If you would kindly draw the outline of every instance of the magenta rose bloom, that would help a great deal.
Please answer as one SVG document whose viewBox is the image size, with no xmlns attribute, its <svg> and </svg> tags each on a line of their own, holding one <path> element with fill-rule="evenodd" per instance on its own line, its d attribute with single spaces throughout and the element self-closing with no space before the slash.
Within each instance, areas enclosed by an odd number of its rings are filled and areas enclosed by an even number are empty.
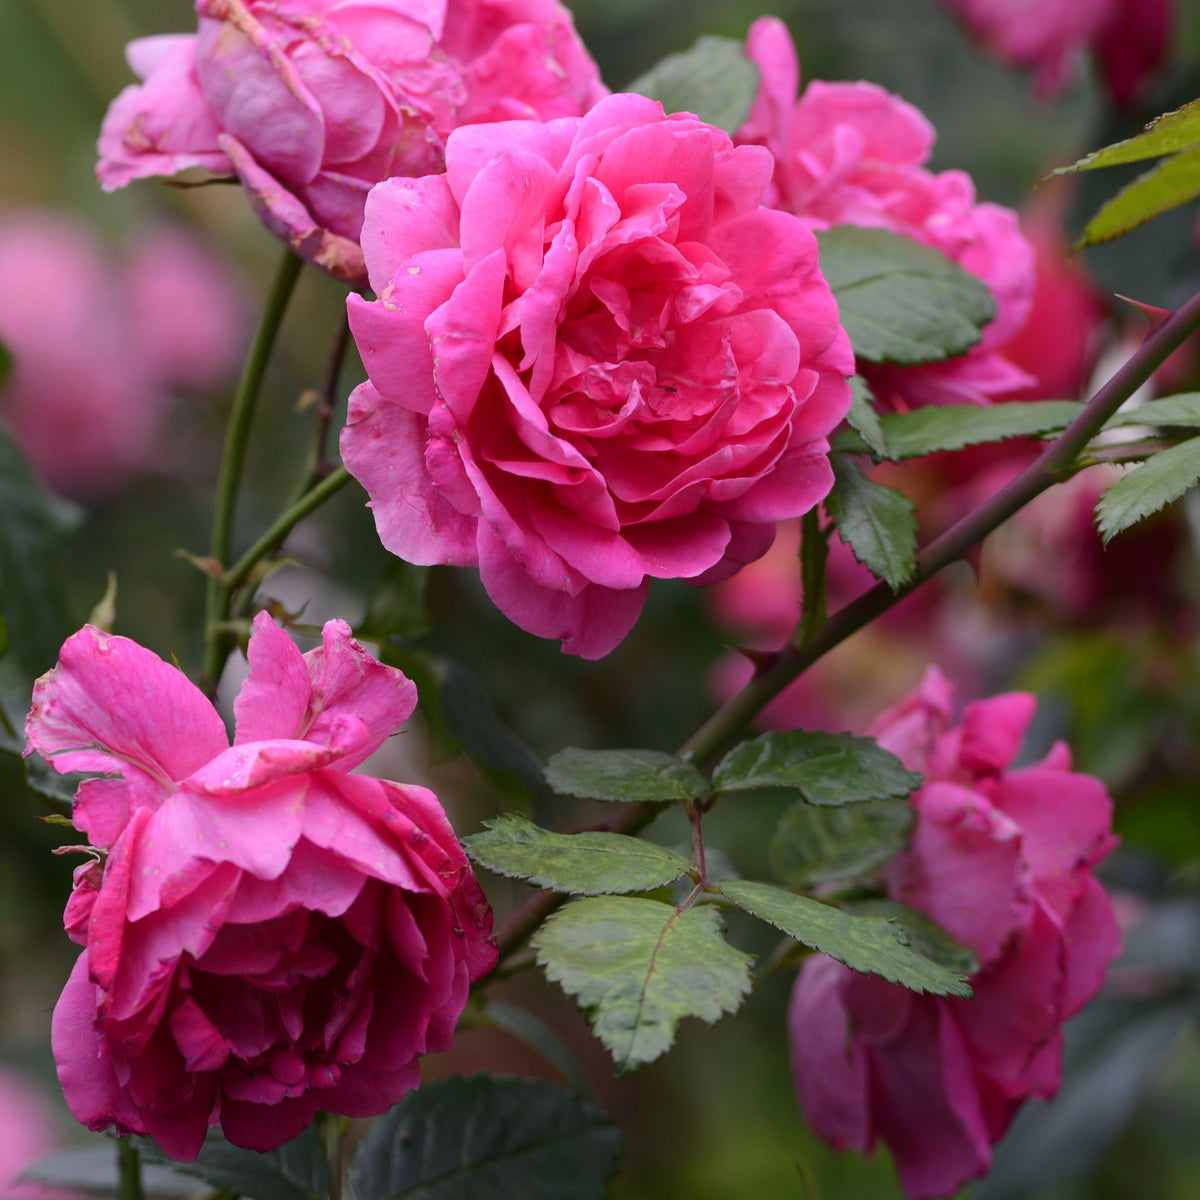
<svg viewBox="0 0 1200 1200">
<path fill-rule="evenodd" d="M 351 295 L 349 319 L 370 379 L 353 393 L 341 445 L 346 465 L 368 490 L 383 545 L 411 563 L 477 565 L 492 601 L 518 626 L 590 659 L 609 653 L 635 624 L 651 577 L 713 582 L 767 551 L 777 521 L 809 511 L 832 486 L 826 437 L 848 409 L 852 355 L 809 230 L 791 215 L 759 207 L 773 164 L 761 147 L 735 148 L 726 134 L 686 113 L 667 117 L 656 101 L 617 94 L 581 118 L 462 127 L 447 142 L 447 174 L 382 183 L 369 198 L 363 240 L 375 303 Z"/>
<path fill-rule="evenodd" d="M 518 116 L 546 118 L 583 111 L 606 92 L 564 9 L 552 0 L 198 0 L 199 33 L 144 38 L 128 46 L 129 64 L 144 81 L 121 92 L 108 111 L 99 140 L 98 178 L 108 191 L 149 175 L 170 175 L 191 166 L 240 179 L 263 223 L 301 255 L 341 278 L 358 283 L 365 277 L 359 240 L 365 196 L 376 182 L 394 175 L 418 175 L 441 168 L 443 139 L 457 124 Z"/>
<path fill-rule="evenodd" d="M 1013 693 L 969 704 L 959 725 L 950 727 L 948 686 L 933 668 L 918 693 L 884 714 L 871 731 L 910 768 L 924 773 L 924 784 L 912 797 L 916 820 L 909 849 L 890 863 L 883 878 L 889 896 L 927 915 L 974 952 L 980 964 L 969 1000 L 918 995 L 820 956 L 806 961 L 793 993 L 789 1015 L 792 1064 L 800 1103 L 813 1129 L 837 1148 L 869 1151 L 880 1138 L 889 1146 L 907 1196 L 945 1197 L 990 1168 L 991 1151 L 1026 1098 L 1054 1096 L 1061 1078 L 1062 1024 L 1094 996 L 1121 944 L 1113 908 L 1091 870 L 1114 846 L 1110 801 L 1100 781 L 1071 771 L 1068 752 L 1061 743 L 1037 766 L 1009 769 L 1036 707 L 1032 695 Z"/>
<path fill-rule="evenodd" d="M 906 367 L 860 365 L 878 399 L 891 409 L 933 404 L 991 403 L 1030 385 L 1034 381 L 1003 354 L 1005 343 L 1021 329 L 1029 311 L 1035 276 L 1034 251 L 1019 229 L 1016 212 L 998 205 L 977 202 L 973 182 L 964 171 L 931 172 L 927 167 L 936 135 L 932 126 L 916 108 L 874 84 L 810 82 L 798 99 L 800 76 L 795 48 L 784 22 L 768 16 L 753 23 L 747 37 L 747 53 L 761 71 L 761 87 L 746 123 L 737 131 L 735 142 L 768 146 L 777 160 L 767 203 L 795 214 L 816 230 L 842 224 L 881 228 L 938 250 L 986 284 L 995 301 L 996 317 L 985 327 L 981 342 L 965 354 L 945 362 Z"/>
<path fill-rule="evenodd" d="M 135 643 L 88 626 L 65 643 L 57 666 L 36 683 L 26 753 L 38 751 L 60 772 L 97 774 L 78 789 L 73 820 L 98 850 L 98 860 L 79 868 L 64 920 L 70 936 L 84 947 L 53 1016 L 52 1041 L 60 1080 L 71 1112 L 91 1129 L 148 1134 L 176 1160 L 194 1159 L 210 1125 L 220 1124 L 230 1142 L 263 1152 L 301 1133 L 319 1108 L 356 1117 L 382 1113 L 419 1082 L 419 1056 L 448 1047 L 472 981 L 495 965 L 490 909 L 436 797 L 426 789 L 347 773 L 377 748 L 415 708 L 415 688 L 402 674 L 371 659 L 340 620 L 326 623 L 322 647 L 302 656 L 288 635 L 261 613 L 249 645 L 250 673 L 235 704 L 237 727 L 232 749 L 216 709 L 179 671 Z"/>
</svg>

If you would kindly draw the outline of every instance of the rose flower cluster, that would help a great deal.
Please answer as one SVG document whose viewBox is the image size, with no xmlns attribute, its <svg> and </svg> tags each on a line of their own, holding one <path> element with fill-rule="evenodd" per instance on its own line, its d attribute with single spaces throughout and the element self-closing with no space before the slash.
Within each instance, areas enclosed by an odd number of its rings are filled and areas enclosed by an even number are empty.
<svg viewBox="0 0 1200 1200">
<path fill-rule="evenodd" d="M 194 1159 L 210 1126 L 219 1123 L 232 1143 L 261 1151 L 275 1148 L 308 1127 L 318 1108 L 352 1116 L 378 1115 L 419 1083 L 419 1056 L 448 1046 L 472 982 L 495 962 L 489 907 L 436 797 L 426 789 L 350 773 L 414 711 L 416 689 L 400 672 L 376 662 L 350 636 L 344 621 L 327 622 L 321 647 L 302 656 L 288 635 L 260 613 L 249 646 L 250 673 L 235 704 L 237 727 L 232 747 L 216 709 L 182 673 L 136 643 L 87 626 L 64 645 L 58 665 L 36 684 L 25 753 L 39 752 L 57 771 L 95 775 L 77 790 L 73 822 L 88 835 L 94 858 L 78 870 L 64 921 L 82 950 L 52 1019 L 52 1045 L 68 1107 L 91 1129 L 148 1134 L 174 1159 Z"/>
</svg>

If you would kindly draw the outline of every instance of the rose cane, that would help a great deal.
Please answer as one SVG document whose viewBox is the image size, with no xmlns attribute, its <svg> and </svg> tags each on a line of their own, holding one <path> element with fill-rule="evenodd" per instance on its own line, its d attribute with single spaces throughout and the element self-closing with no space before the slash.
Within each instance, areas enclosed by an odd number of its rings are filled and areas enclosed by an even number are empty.
<svg viewBox="0 0 1200 1200">
<path fill-rule="evenodd" d="M 219 1123 L 230 1141 L 261 1152 L 301 1133 L 319 1108 L 355 1117 L 382 1113 L 419 1082 L 419 1056 L 449 1046 L 471 982 L 494 965 L 490 910 L 436 797 L 423 788 L 349 774 L 413 712 L 416 689 L 400 672 L 379 664 L 352 640 L 344 621 L 327 622 L 321 647 L 302 656 L 288 635 L 260 613 L 249 646 L 250 673 L 235 704 L 237 729 L 232 749 L 216 710 L 180 672 L 134 642 L 87 627 L 65 643 L 58 666 L 36 683 L 27 744 L 60 771 L 93 774 L 77 791 L 73 819 L 94 846 L 97 859 L 78 869 L 65 919 L 68 932 L 84 948 L 55 1011 L 52 1038 L 60 1079 L 72 1114 L 91 1128 L 149 1134 L 175 1159 L 194 1159 L 210 1125 Z"/>
</svg>

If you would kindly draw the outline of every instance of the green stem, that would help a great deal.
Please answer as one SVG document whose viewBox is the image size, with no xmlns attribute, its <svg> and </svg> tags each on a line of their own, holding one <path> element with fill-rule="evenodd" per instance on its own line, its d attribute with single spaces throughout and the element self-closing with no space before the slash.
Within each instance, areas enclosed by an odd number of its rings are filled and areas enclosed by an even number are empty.
<svg viewBox="0 0 1200 1200">
<path fill-rule="evenodd" d="M 306 492 L 282 514 L 224 575 L 219 584 L 231 593 L 244 584 L 257 563 L 271 554 L 278 548 L 295 525 L 335 494 L 353 478 L 345 467 L 339 467 Z"/>
<path fill-rule="evenodd" d="M 821 528 L 818 510 L 813 508 L 801 518 L 801 537 L 802 615 L 794 640 L 800 646 L 807 645 L 826 621 L 826 602 L 825 571 L 828 552 L 828 534 Z"/>
<path fill-rule="evenodd" d="M 285 312 L 303 263 L 289 248 L 285 253 L 272 284 L 258 329 L 235 394 L 226 434 L 223 457 L 219 476 L 210 550 L 210 557 L 222 566 L 227 562 L 231 546 L 234 515 L 249 442 L 249 435 L 264 374 Z M 220 579 L 209 579 L 206 591 L 204 682 L 209 690 L 215 690 L 228 648 L 227 638 L 216 626 L 227 617 L 231 591 Z"/>
<path fill-rule="evenodd" d="M 128 1137 L 117 1138 L 118 1178 L 119 1176 L 118 1193 L 120 1200 L 143 1200 L 143 1195 L 139 1153 Z"/>
<path fill-rule="evenodd" d="M 1078 417 L 1033 464 L 995 495 L 932 542 L 920 553 L 912 581 L 895 592 L 883 581 L 838 611 L 800 648 L 790 643 L 681 747 L 678 754 L 701 764 L 709 763 L 741 737 L 764 706 L 813 663 L 898 602 L 920 584 L 957 559 L 1035 497 L 1055 484 L 1105 422 L 1200 325 L 1200 292 L 1153 332 L 1115 375 L 1093 398 Z M 496 936 L 502 959 L 517 949 L 567 898 L 550 892 L 537 893 L 511 914 Z M 662 810 L 657 804 L 641 803 L 623 806 L 608 828 L 631 836 L 650 824 Z"/>
</svg>

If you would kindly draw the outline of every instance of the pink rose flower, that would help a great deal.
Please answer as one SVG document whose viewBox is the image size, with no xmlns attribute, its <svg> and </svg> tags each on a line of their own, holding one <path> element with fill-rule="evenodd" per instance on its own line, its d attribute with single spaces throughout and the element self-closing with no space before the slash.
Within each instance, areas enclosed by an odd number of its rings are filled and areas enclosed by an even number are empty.
<svg viewBox="0 0 1200 1200">
<path fill-rule="evenodd" d="M 162 430 L 173 403 L 172 387 L 210 386 L 228 376 L 244 340 L 237 321 L 242 299 L 231 272 L 202 243 L 178 231 L 163 229 L 148 235 L 143 248 L 121 263 L 102 251 L 89 227 L 66 215 L 30 212 L 0 218 L 0 339 L 13 353 L 13 371 L 0 390 L 0 417 L 41 476 L 54 489 L 75 498 L 93 498 L 117 490 L 139 473 L 160 465 L 168 452 Z M 147 251 L 157 255 L 151 264 L 143 256 Z"/>
<path fill-rule="evenodd" d="M 249 646 L 250 673 L 235 704 L 237 727 L 232 749 L 217 710 L 179 671 L 132 641 L 87 626 L 64 645 L 58 666 L 38 681 L 27 726 L 28 745 L 60 771 L 93 774 L 77 791 L 74 820 L 98 850 L 98 859 L 78 868 L 64 920 L 69 935 L 84 947 L 55 1010 L 51 1037 L 60 1080 L 72 1114 L 90 1128 L 149 1134 L 174 1159 L 194 1159 L 210 1126 L 219 1123 L 234 1144 L 265 1152 L 298 1135 L 321 1109 L 357 1117 L 382 1113 L 419 1082 L 419 1056 L 448 1047 L 472 981 L 494 965 L 490 909 L 437 799 L 426 789 L 347 773 L 380 745 L 415 708 L 415 688 L 402 674 L 371 659 L 340 620 L 325 624 L 322 647 L 302 656 L 288 635 L 260 613 Z"/>
<path fill-rule="evenodd" d="M 758 147 L 735 148 L 727 135 L 687 114 L 666 117 L 658 103 L 632 94 L 605 99 L 584 118 L 462 127 L 449 137 L 446 175 L 382 183 L 368 200 L 364 249 L 377 302 L 349 299 L 351 325 L 370 379 L 353 394 L 341 449 L 347 465 L 368 491 L 384 547 L 412 562 L 478 566 L 489 596 L 515 624 L 590 659 L 609 653 L 636 622 L 651 577 L 713 582 L 767 551 L 777 521 L 808 511 L 831 487 L 826 437 L 848 409 L 852 353 L 817 261 L 815 239 L 800 220 L 758 206 L 771 172 L 770 156 Z"/>
<path fill-rule="evenodd" d="M 799 65 L 788 29 L 778 18 L 762 18 L 749 27 L 747 53 L 761 71 L 761 88 L 747 120 L 735 137 L 736 143 L 766 145 L 777 158 L 768 203 L 795 214 L 816 230 L 843 223 L 884 229 L 940 251 L 986 283 L 995 301 L 996 317 L 984 329 L 981 342 L 965 354 L 945 362 L 908 367 L 860 365 L 880 401 L 891 409 L 936 404 L 989 403 L 1031 383 L 1029 377 L 1004 356 L 1004 345 L 1025 323 L 1034 282 L 1034 257 L 1012 210 L 991 203 L 977 203 L 972 179 L 962 171 L 931 172 L 926 167 L 936 135 L 931 125 L 917 109 L 873 84 L 811 82 L 799 98 Z"/>
<path fill-rule="evenodd" d="M 238 175 L 263 223 L 303 257 L 350 282 L 361 282 L 365 274 L 359 242 L 365 198 L 373 184 L 394 175 L 418 175 L 441 169 L 443 139 L 457 124 L 519 116 L 545 118 L 582 112 L 607 92 L 566 11 L 553 0 L 198 0 L 199 33 L 141 39 L 128 46 L 129 63 L 145 83 L 126 88 L 109 108 L 99 140 L 98 178 L 108 191 L 140 178 L 200 167 L 222 176 Z"/>
<path fill-rule="evenodd" d="M 944 6 L 958 16 L 970 33 L 1005 63 L 1035 70 L 1035 91 L 1043 98 L 1051 98 L 1065 87 L 1082 52 L 1091 49 L 1098 54 L 1106 84 L 1116 102 L 1125 106 L 1134 100 L 1144 80 L 1159 64 L 1169 45 L 1174 16 L 1173 0 L 941 0 Z"/>
<path fill-rule="evenodd" d="M 932 667 L 918 693 L 883 714 L 871 731 L 909 767 L 924 774 L 924 783 L 912 797 L 916 820 L 909 848 L 884 869 L 883 882 L 890 897 L 926 914 L 974 952 L 980 964 L 969 1000 L 918 995 L 820 956 L 806 961 L 793 992 L 789 1014 L 792 1065 L 801 1106 L 815 1131 L 839 1149 L 869 1151 L 880 1138 L 888 1144 L 907 1196 L 945 1197 L 990 1168 L 991 1151 L 1026 1098 L 1054 1096 L 1061 1075 L 1061 1025 L 1099 991 L 1109 962 L 1120 952 L 1120 936 L 1111 903 L 1091 870 L 1112 848 L 1111 803 L 1100 781 L 1071 771 L 1067 748 L 1059 743 L 1041 763 L 1015 771 L 1010 766 L 1033 716 L 1035 699 L 1016 692 L 967 705 L 960 725 L 950 727 L 949 687 Z"/>
</svg>

